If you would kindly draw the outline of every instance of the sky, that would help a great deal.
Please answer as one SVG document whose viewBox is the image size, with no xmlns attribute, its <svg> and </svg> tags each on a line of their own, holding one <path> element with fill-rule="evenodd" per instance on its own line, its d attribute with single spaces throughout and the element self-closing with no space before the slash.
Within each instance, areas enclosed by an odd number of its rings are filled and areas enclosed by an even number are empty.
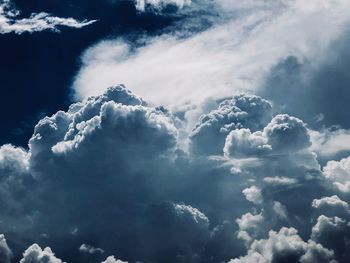
<svg viewBox="0 0 350 263">
<path fill-rule="evenodd" d="M 350 262 L 350 122 L 348 109 L 350 100 L 349 1 L 345 0 L 158 0 L 72 0 L 50 1 L 0 0 L 0 85 L 1 89 L 0 140 L 0 263 L 121 263 L 125 262 L 244 263 L 322 262 L 341 263 Z"/>
</svg>

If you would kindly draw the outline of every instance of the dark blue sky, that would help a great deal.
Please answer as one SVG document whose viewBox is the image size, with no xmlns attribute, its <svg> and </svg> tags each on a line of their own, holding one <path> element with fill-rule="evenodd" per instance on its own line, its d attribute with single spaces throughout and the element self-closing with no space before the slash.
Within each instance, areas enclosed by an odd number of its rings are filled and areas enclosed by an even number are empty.
<svg viewBox="0 0 350 263">
<path fill-rule="evenodd" d="M 48 30 L 35 33 L 24 33 L 20 35 L 13 33 L 0 35 L 0 48 L 2 52 L 0 64 L 0 85 L 2 93 L 0 110 L 2 113 L 0 117 L 0 144 L 9 143 L 25 146 L 33 131 L 34 124 L 45 115 L 50 115 L 61 109 L 66 109 L 72 101 L 72 95 L 69 88 L 79 67 L 79 57 L 84 50 L 92 44 L 104 38 L 109 38 L 121 36 L 132 39 L 138 36 L 134 33 L 155 34 L 161 29 L 169 25 L 176 18 L 172 16 L 159 15 L 148 12 L 138 13 L 132 1 L 120 1 L 116 4 L 109 1 L 48 1 L 40 0 L 34 1 L 16 0 L 15 2 L 17 9 L 21 11 L 21 17 L 27 17 L 34 12 L 47 12 L 60 17 L 72 17 L 79 20 L 89 20 L 98 19 L 98 22 L 80 29 L 60 27 L 60 33 L 53 32 Z"/>
</svg>

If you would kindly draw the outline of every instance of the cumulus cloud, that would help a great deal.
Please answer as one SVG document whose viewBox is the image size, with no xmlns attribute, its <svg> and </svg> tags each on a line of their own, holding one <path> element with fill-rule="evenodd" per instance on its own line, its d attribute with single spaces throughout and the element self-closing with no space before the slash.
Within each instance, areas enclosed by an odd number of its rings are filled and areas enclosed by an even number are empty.
<svg viewBox="0 0 350 263">
<path fill-rule="evenodd" d="M 62 260 L 56 257 L 55 255 L 52 251 L 50 247 L 47 247 L 43 249 L 38 245 L 37 244 L 33 244 L 23 253 L 23 257 L 20 261 L 20 263 L 62 263 Z"/>
<path fill-rule="evenodd" d="M 251 187 L 244 189 L 242 192 L 245 196 L 247 200 L 254 203 L 255 204 L 261 204 L 262 202 L 261 190 L 255 186 L 251 186 Z"/>
<path fill-rule="evenodd" d="M 341 159 L 340 161 L 329 161 L 323 169 L 323 173 L 327 179 L 331 181 L 340 191 L 345 192 L 350 192 L 350 157 L 346 157 L 348 158 Z"/>
<path fill-rule="evenodd" d="M 304 242 L 299 236 L 296 229 L 292 228 L 281 228 L 278 232 L 270 231 L 268 239 L 255 240 L 251 245 L 246 256 L 236 259 L 231 260 L 230 263 L 234 263 L 267 262 L 300 262 L 304 263 L 319 262 L 331 262 L 335 263 L 333 251 L 327 249 L 320 245 L 312 241 Z"/>
<path fill-rule="evenodd" d="M 153 10 L 160 11 L 167 7 L 172 6 L 173 6 L 179 9 L 183 9 L 182 8 L 191 4 L 191 0 L 135 0 L 135 2 L 137 10 L 141 11 L 145 11 L 149 9 Z"/>
<path fill-rule="evenodd" d="M 322 171 L 312 148 L 310 134 L 307 124 L 295 117 L 285 114 L 273 115 L 272 103 L 258 96 L 238 95 L 213 102 L 208 112 L 200 117 L 192 131 L 188 133 L 188 120 L 178 113 L 161 106 L 156 107 L 134 94 L 123 85 L 109 87 L 103 94 L 73 104 L 65 111 L 60 111 L 39 121 L 26 149 L 4 144 L 0 149 L 0 195 L 6 202 L 0 204 L 0 225 L 13 248 L 15 257 L 20 258 L 19 252 L 24 251 L 22 262 L 61 262 L 61 258 L 70 262 L 119 262 L 112 255 L 129 262 L 227 262 L 232 259 L 236 262 L 281 262 L 289 260 L 328 262 L 335 260 L 346 263 L 349 258 L 346 252 L 347 224 L 350 217 L 348 213 L 348 196 L 335 188 L 325 175 L 330 169 L 325 167 Z M 41 249 L 36 243 L 49 245 L 60 257 L 55 256 L 50 248 Z M 331 244 L 335 238 L 339 240 L 336 246 Z M 29 242 L 35 244 L 25 250 Z"/>
<path fill-rule="evenodd" d="M 44 12 L 31 14 L 29 18 L 19 18 L 21 12 L 16 9 L 12 0 L 3 0 L 0 4 L 0 34 L 5 34 L 9 33 L 22 34 L 26 32 L 31 33 L 42 31 L 46 30 L 59 31 L 59 27 L 62 26 L 73 28 L 81 28 L 92 24 L 96 22 L 96 20 L 89 20 L 79 21 L 73 18 L 64 18 L 56 17 Z"/>
<path fill-rule="evenodd" d="M 125 261 L 117 260 L 114 256 L 110 256 L 108 257 L 107 257 L 105 261 L 101 262 L 104 263 L 128 263 Z"/>
<path fill-rule="evenodd" d="M 227 99 L 221 102 L 218 107 L 207 114 L 201 116 L 199 121 L 193 130 L 190 135 L 190 147 L 193 152 L 201 154 L 222 154 L 225 142 L 231 140 L 226 138 L 229 132 L 235 129 L 243 128 L 247 128 L 253 131 L 259 130 L 265 126 L 271 118 L 272 112 L 272 105 L 267 101 L 257 96 L 243 95 L 233 96 L 233 99 Z M 246 139 L 250 142 L 260 144 L 259 138 L 254 138 L 252 139 Z M 239 149 L 244 150 L 244 141 Z M 225 147 L 226 154 L 227 153 L 229 146 Z"/>
</svg>

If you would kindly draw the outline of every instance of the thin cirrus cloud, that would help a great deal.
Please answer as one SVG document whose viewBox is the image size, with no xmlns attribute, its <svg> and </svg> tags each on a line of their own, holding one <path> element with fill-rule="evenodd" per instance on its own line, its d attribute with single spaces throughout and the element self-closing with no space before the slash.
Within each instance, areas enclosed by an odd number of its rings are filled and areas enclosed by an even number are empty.
<svg viewBox="0 0 350 263">
<path fill-rule="evenodd" d="M 186 19 L 187 10 L 200 10 L 206 5 L 210 6 L 207 1 L 196 1 L 180 10 L 186 17 L 170 30 L 172 31 L 156 37 L 147 37 L 142 39 L 143 45 L 130 44 L 122 38 L 114 40 L 104 40 L 87 49 L 82 56 L 82 66 L 74 81 L 73 88 L 78 99 L 101 93 L 106 87 L 118 83 L 123 83 L 152 103 L 174 106 L 178 106 L 187 103 L 197 104 L 209 97 L 220 98 L 240 92 L 253 92 L 257 90 L 273 65 L 287 56 L 293 55 L 303 60 L 310 60 L 315 67 L 323 58 L 331 43 L 340 37 L 350 20 L 350 16 L 346 11 L 350 4 L 346 1 L 329 2 L 325 1 L 276 1 L 263 4 L 259 1 L 242 2 L 221 0 L 215 3 L 211 16 L 215 15 L 212 26 L 203 31 L 188 34 L 188 23 L 196 23 L 193 18 Z M 206 13 L 201 16 L 210 16 Z"/>
<path fill-rule="evenodd" d="M 0 33 L 5 34 L 9 33 L 22 34 L 26 32 L 31 33 L 42 31 L 46 30 L 59 31 L 58 27 L 63 26 L 73 28 L 81 28 L 92 24 L 96 22 L 96 20 L 87 20 L 79 21 L 73 18 L 64 18 L 53 16 L 49 14 L 44 12 L 31 14 L 28 18 L 18 18 L 21 12 L 17 10 L 11 0 L 3 0 L 0 6 Z"/>
</svg>

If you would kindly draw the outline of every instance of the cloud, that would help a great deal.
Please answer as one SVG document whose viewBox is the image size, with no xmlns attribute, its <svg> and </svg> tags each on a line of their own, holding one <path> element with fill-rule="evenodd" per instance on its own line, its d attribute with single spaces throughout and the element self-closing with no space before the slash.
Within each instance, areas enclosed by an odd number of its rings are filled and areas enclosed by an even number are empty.
<svg viewBox="0 0 350 263">
<path fill-rule="evenodd" d="M 262 202 L 261 190 L 255 186 L 254 186 L 247 188 L 242 191 L 242 192 L 245 196 L 247 200 L 254 203 L 255 204 L 261 204 Z"/>
<path fill-rule="evenodd" d="M 318 131 L 314 130 L 310 130 L 309 133 L 311 138 L 312 144 L 312 148 L 311 146 L 312 151 L 316 152 L 318 156 L 319 162 L 325 163 L 330 160 L 339 159 L 346 157 L 350 154 L 349 144 L 350 140 L 350 130 L 342 129 L 338 127 L 331 127 L 327 129 L 322 129 Z"/>
<path fill-rule="evenodd" d="M 13 256 L 13 254 L 11 250 L 8 246 L 5 238 L 3 234 L 1 234 L 0 237 L 0 261 L 4 263 L 10 263 Z"/>
<path fill-rule="evenodd" d="M 179 9 L 183 9 L 182 8 L 191 4 L 191 0 L 135 0 L 136 4 L 136 9 L 140 11 L 146 11 L 146 9 L 160 10 L 167 8 L 165 7 L 173 6 Z"/>
<path fill-rule="evenodd" d="M 90 254 L 101 253 L 101 254 L 104 253 L 104 250 L 100 248 L 97 248 L 87 244 L 83 244 L 79 247 L 79 251 L 82 253 L 86 253 Z"/>
<path fill-rule="evenodd" d="M 191 4 L 191 12 L 162 35 L 153 37 L 142 37 L 132 44 L 122 38 L 114 40 L 104 40 L 87 49 L 82 56 L 82 66 L 74 81 L 73 88 L 78 99 L 99 94 L 108 86 L 118 83 L 124 83 L 132 90 L 154 104 L 182 108 L 187 104 L 197 105 L 209 98 L 222 98 L 243 92 L 254 93 L 264 85 L 272 67 L 288 56 L 293 56 L 302 61 L 307 60 L 316 65 L 322 60 L 326 60 L 325 54 L 342 35 L 349 22 L 349 14 L 345 12 L 349 6 L 348 1 L 339 0 L 332 2 L 304 1 L 244 1 L 227 1 L 221 0 L 214 3 L 207 1 L 199 1 Z M 207 18 L 211 21 L 209 28 L 193 32 L 187 28 Z M 271 89 L 277 90 L 280 85 L 274 85 Z M 192 14 L 196 14 L 194 19 Z"/>
<path fill-rule="evenodd" d="M 56 17 L 44 12 L 31 14 L 29 18 L 18 18 L 20 15 L 20 11 L 17 10 L 11 0 L 3 0 L 0 6 L 0 34 L 5 34 L 9 33 L 22 34 L 26 32 L 31 33 L 42 31 L 46 30 L 59 31 L 58 27 L 62 26 L 74 28 L 81 28 L 92 24 L 96 22 L 96 20 L 86 21 L 88 20 L 80 21 L 76 20 L 72 18 L 64 18 Z"/>
<path fill-rule="evenodd" d="M 325 175 L 341 164 L 337 162 L 322 170 L 312 149 L 309 126 L 298 118 L 285 114 L 273 115 L 274 109 L 272 103 L 258 96 L 242 94 L 212 102 L 207 113 L 198 118 L 192 132 L 187 132 L 191 121 L 180 114 L 162 106 L 155 106 L 134 94 L 123 85 L 109 87 L 103 94 L 73 104 L 66 110 L 41 119 L 35 127 L 27 150 L 6 144 L 0 148 L 0 197 L 7 202 L 0 203 L 0 226 L 13 248 L 14 258 L 21 259 L 19 253 L 25 250 L 23 260 L 62 262 L 61 258 L 70 262 L 88 262 L 99 263 L 104 260 L 118 262 L 112 255 L 129 262 L 229 262 L 249 262 L 256 259 L 265 262 L 281 262 L 289 260 L 328 262 L 335 259 L 342 263 L 348 262 L 346 247 L 349 196 L 339 191 Z M 48 248 L 42 249 L 37 244 L 52 247 L 58 256 Z M 266 146 L 264 151 L 259 150 L 260 145 Z M 338 243 L 331 245 L 335 237 Z"/>
<path fill-rule="evenodd" d="M 350 157 L 346 157 L 348 158 L 341 159 L 340 161 L 331 161 L 327 162 L 326 166 L 323 167 L 323 172 L 324 176 L 334 184 L 340 191 L 345 192 L 350 192 Z"/>
<path fill-rule="evenodd" d="M 114 256 L 110 256 L 104 261 L 100 263 L 128 263 L 125 261 L 123 261 L 115 259 L 115 258 Z"/>
<path fill-rule="evenodd" d="M 236 259 L 231 260 L 230 263 L 270 262 L 288 262 L 292 261 L 304 263 L 319 262 L 335 262 L 333 252 L 312 241 L 306 243 L 299 237 L 296 229 L 292 228 L 281 228 L 279 232 L 271 231 L 270 230 L 268 239 L 256 240 L 251 245 L 246 256 Z"/>
<path fill-rule="evenodd" d="M 23 257 L 20 261 L 20 263 L 62 263 L 62 260 L 61 260 L 55 256 L 50 247 L 46 247 L 43 251 L 40 246 L 36 244 L 33 244 L 23 253 Z"/>
<path fill-rule="evenodd" d="M 271 117 L 272 111 L 272 105 L 267 101 L 257 96 L 239 95 L 229 99 L 223 100 L 218 107 L 207 114 L 201 116 L 199 121 L 193 130 L 190 135 L 190 146 L 192 151 L 198 154 L 222 154 L 227 134 L 231 131 L 238 128 L 248 128 L 253 131 L 260 129 L 265 126 Z M 230 150 L 228 145 L 225 149 L 226 153 Z M 251 140 L 255 142 L 259 140 L 255 138 Z"/>
</svg>

